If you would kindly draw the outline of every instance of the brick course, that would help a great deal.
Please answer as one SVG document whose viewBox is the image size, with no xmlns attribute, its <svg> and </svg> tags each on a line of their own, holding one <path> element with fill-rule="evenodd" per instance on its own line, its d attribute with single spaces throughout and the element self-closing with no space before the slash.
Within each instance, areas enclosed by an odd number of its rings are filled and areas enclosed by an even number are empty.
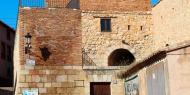
<svg viewBox="0 0 190 95">
<path fill-rule="evenodd" d="M 81 10 L 90 11 L 121 11 L 119 12 L 124 11 L 147 11 L 151 9 L 151 5 L 150 0 L 80 0 L 80 8 Z"/>
</svg>

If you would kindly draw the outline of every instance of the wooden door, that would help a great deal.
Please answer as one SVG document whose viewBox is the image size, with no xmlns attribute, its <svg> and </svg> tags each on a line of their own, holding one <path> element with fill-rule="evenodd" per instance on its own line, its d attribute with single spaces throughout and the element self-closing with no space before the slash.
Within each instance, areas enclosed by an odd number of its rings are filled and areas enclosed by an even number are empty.
<svg viewBox="0 0 190 95">
<path fill-rule="evenodd" d="M 90 95 L 111 95 L 110 83 L 108 82 L 94 82 L 90 83 Z"/>
</svg>

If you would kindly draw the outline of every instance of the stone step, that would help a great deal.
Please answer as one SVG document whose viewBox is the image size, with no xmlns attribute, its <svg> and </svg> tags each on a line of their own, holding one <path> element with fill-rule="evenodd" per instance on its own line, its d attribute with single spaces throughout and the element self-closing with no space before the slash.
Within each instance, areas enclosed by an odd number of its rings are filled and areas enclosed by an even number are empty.
<svg viewBox="0 0 190 95">
<path fill-rule="evenodd" d="M 14 93 L 14 87 L 0 87 L 0 95 L 13 95 Z"/>
</svg>

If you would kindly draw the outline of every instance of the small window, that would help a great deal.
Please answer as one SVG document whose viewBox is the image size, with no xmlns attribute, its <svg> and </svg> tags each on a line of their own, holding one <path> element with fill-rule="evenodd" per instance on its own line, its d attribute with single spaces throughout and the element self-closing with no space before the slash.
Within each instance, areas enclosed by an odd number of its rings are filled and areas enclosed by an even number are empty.
<svg viewBox="0 0 190 95">
<path fill-rule="evenodd" d="M 143 30 L 143 26 L 140 26 L 140 30 L 142 31 Z"/>
<path fill-rule="evenodd" d="M 129 24 L 128 26 L 128 30 L 130 30 L 131 26 Z"/>
<path fill-rule="evenodd" d="M 107 18 L 103 18 L 102 20 L 101 18 L 101 31 L 104 32 L 111 32 L 111 19 Z"/>
</svg>

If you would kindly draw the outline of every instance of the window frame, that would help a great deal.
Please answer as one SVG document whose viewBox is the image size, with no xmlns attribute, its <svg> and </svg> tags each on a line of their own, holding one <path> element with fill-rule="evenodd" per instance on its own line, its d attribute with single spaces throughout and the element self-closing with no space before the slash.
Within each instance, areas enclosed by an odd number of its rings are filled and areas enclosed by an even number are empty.
<svg viewBox="0 0 190 95">
<path fill-rule="evenodd" d="M 111 32 L 112 30 L 111 18 L 106 18 L 108 17 L 104 18 L 100 18 L 100 28 L 101 32 Z M 103 24 L 102 21 L 104 21 L 104 30 L 102 25 Z M 106 23 L 110 22 L 109 23 L 109 24 Z M 109 25 L 109 26 L 108 27 L 108 25 Z M 109 28 L 109 29 L 108 30 L 108 28 Z"/>
</svg>

